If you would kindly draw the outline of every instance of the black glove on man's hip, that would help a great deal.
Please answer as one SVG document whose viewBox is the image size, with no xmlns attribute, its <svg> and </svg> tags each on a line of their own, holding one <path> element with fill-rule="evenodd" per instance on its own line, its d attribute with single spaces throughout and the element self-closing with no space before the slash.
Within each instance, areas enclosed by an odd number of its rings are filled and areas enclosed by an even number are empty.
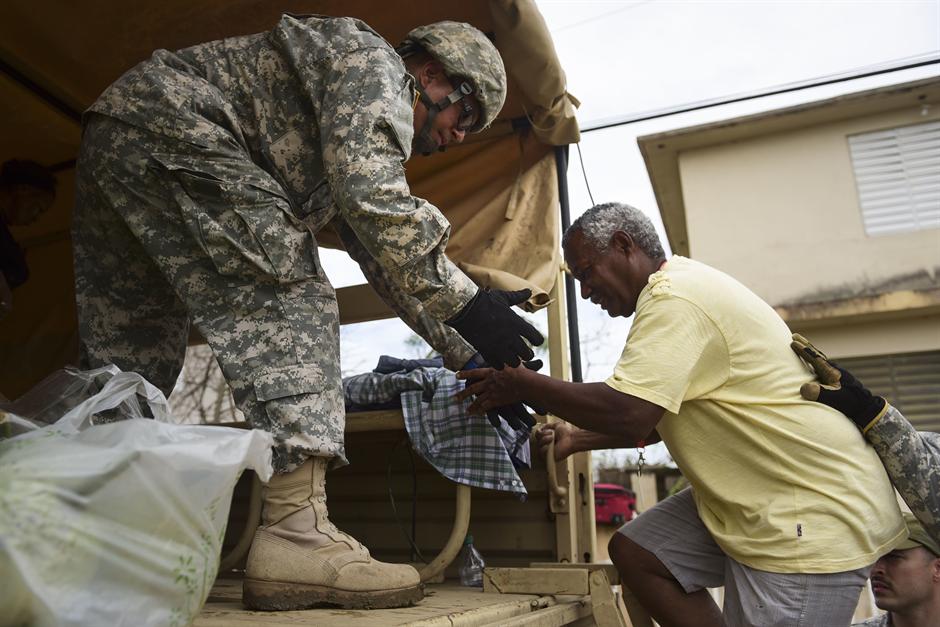
<svg viewBox="0 0 940 627">
<path fill-rule="evenodd" d="M 874 395 L 849 372 L 831 360 L 804 337 L 793 333 L 791 347 L 815 372 L 820 381 L 804 383 L 799 391 L 804 398 L 825 404 L 841 412 L 854 422 L 859 429 L 863 431 L 877 418 L 882 415 L 886 402 L 884 398 Z"/>
</svg>

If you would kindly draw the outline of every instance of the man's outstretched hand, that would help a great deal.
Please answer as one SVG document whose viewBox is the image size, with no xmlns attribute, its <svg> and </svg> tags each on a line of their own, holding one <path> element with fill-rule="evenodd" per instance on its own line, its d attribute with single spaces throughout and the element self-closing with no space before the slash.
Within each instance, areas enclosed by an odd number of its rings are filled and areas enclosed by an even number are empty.
<svg viewBox="0 0 940 627">
<path fill-rule="evenodd" d="M 457 378 L 467 380 L 466 388 L 455 396 L 459 400 L 465 400 L 471 397 L 475 397 L 468 409 L 471 413 L 482 414 L 501 406 L 522 402 L 523 400 L 520 394 L 520 380 L 530 371 L 523 365 L 515 367 L 506 367 L 500 370 L 487 367 L 461 371 L 456 374 Z"/>
<path fill-rule="evenodd" d="M 517 430 L 523 429 L 528 430 L 534 426 L 535 422 L 525 405 L 521 402 L 515 402 L 489 409 L 485 412 L 488 419 L 495 429 L 500 426 L 500 418 L 506 421 L 509 426 Z M 468 362 L 461 371 L 465 376 L 458 374 L 459 378 L 472 380 L 473 372 L 479 372 L 484 369 L 488 369 L 484 363 L 480 363 L 481 359 L 478 354 Z M 522 364 L 529 370 L 538 371 L 543 365 L 541 360 L 526 361 Z M 545 411 L 535 404 L 528 403 L 536 413 L 544 415 Z M 457 400 L 462 400 L 470 396 L 464 392 L 456 394 Z M 471 411 L 475 411 L 471 404 Z"/>
<path fill-rule="evenodd" d="M 531 290 L 509 291 L 480 289 L 476 295 L 457 315 L 445 322 L 451 326 L 480 353 L 488 365 L 501 369 L 504 365 L 518 366 L 521 361 L 531 360 L 535 355 L 526 340 L 534 345 L 541 345 L 544 341 L 542 334 L 534 327 L 512 310 L 512 306 L 522 304 L 531 297 Z"/>
<path fill-rule="evenodd" d="M 791 347 L 807 364 L 811 366 L 816 374 L 818 381 L 804 383 L 800 389 L 801 396 L 808 400 L 820 402 L 840 411 L 849 418 L 863 431 L 881 414 L 887 402 L 881 397 L 875 396 L 866 388 L 849 372 L 830 360 L 804 337 L 798 334 L 792 334 Z"/>
</svg>

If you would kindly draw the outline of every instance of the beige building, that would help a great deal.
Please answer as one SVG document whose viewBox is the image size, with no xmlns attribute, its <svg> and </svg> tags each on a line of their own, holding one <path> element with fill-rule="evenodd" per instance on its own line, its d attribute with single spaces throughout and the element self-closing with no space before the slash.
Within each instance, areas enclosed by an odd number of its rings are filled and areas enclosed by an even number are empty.
<svg viewBox="0 0 940 627">
<path fill-rule="evenodd" d="M 783 109 L 643 137 L 639 140 L 673 251 L 702 261 L 732 274 L 774 306 L 791 327 L 852 370 L 877 393 L 885 395 L 921 428 L 940 430 L 940 136 L 940 79 L 935 78 L 857 93 Z"/>
</svg>

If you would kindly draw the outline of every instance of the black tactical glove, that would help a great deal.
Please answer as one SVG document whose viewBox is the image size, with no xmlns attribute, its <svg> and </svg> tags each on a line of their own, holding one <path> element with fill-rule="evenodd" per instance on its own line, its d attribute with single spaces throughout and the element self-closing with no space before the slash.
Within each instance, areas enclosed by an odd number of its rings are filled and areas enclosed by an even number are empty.
<svg viewBox="0 0 940 627">
<path fill-rule="evenodd" d="M 471 301 L 456 315 L 445 322 L 452 327 L 480 353 L 488 365 L 500 370 L 504 365 L 517 366 L 522 361 L 531 360 L 535 354 L 523 338 L 527 339 L 534 345 L 542 344 L 544 339 L 541 333 L 521 317 L 512 311 L 511 307 L 525 302 L 531 295 L 531 290 L 527 289 L 511 292 L 500 290 L 487 290 L 481 289 Z"/>
<path fill-rule="evenodd" d="M 506 421 L 509 426 L 517 430 L 523 429 L 530 430 L 536 423 L 522 402 L 512 404 L 495 408 L 487 412 L 487 418 L 495 429 L 500 427 L 500 418 Z M 470 370 L 488 365 L 483 362 L 481 356 L 477 353 L 461 370 Z M 538 371 L 544 363 L 540 360 L 522 362 L 530 370 Z M 540 406 L 526 402 L 536 413 L 543 415 L 547 413 Z"/>
<path fill-rule="evenodd" d="M 509 426 L 516 430 L 529 430 L 534 426 L 535 421 L 528 412 L 524 404 L 520 403 L 516 403 L 489 410 L 487 413 L 487 418 L 493 427 L 498 429 L 500 425 L 500 418 L 506 421 Z"/>
<path fill-rule="evenodd" d="M 815 372 L 820 382 L 809 382 L 802 385 L 800 389 L 801 396 L 808 400 L 821 402 L 841 412 L 854 422 L 859 429 L 863 431 L 882 413 L 886 404 L 885 399 L 874 395 L 866 388 L 850 373 L 831 361 L 805 338 L 798 334 L 792 334 L 791 347 Z"/>
</svg>

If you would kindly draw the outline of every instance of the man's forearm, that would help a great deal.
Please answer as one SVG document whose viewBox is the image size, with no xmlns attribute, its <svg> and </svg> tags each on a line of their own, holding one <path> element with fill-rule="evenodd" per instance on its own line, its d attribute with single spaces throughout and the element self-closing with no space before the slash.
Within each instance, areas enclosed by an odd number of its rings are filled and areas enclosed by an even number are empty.
<svg viewBox="0 0 940 627">
<path fill-rule="evenodd" d="M 935 488 L 940 482 L 940 434 L 925 432 L 920 434 L 902 414 L 889 404 L 884 415 L 865 432 L 865 436 L 878 454 L 892 482 L 913 513 L 931 536 L 940 541 L 940 492 Z"/>
<path fill-rule="evenodd" d="M 519 369 L 518 383 L 522 400 L 529 399 L 536 400 L 551 413 L 582 429 L 608 439 L 601 440 L 605 445 L 596 448 L 632 447 L 642 440 L 648 440 L 664 410 L 639 399 L 619 392 L 604 383 L 573 383 Z"/>
<path fill-rule="evenodd" d="M 340 218 L 334 218 L 331 225 L 340 236 L 348 253 L 360 266 L 370 285 L 388 306 L 416 333 L 445 358 L 445 367 L 457 371 L 468 362 L 476 352 L 455 330 L 429 315 L 418 300 L 410 296 L 395 283 L 386 271 L 368 252 L 347 223 Z"/>
<path fill-rule="evenodd" d="M 594 432 L 586 429 L 581 429 L 571 434 L 574 447 L 577 452 L 621 448 L 635 448 L 661 441 L 657 432 L 652 432 L 649 437 L 642 440 L 632 440 L 621 437 Z"/>
</svg>

